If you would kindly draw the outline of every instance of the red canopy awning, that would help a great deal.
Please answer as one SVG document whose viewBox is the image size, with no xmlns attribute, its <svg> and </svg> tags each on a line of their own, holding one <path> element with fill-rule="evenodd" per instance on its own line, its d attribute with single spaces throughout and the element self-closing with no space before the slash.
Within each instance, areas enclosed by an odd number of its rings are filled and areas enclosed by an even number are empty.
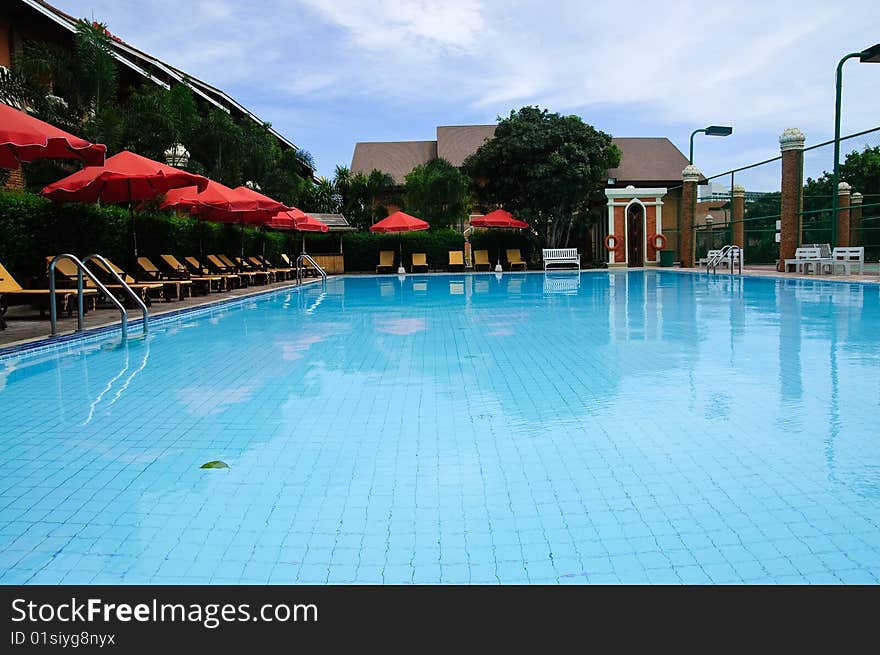
<svg viewBox="0 0 880 655">
<path fill-rule="evenodd" d="M 429 223 L 398 210 L 370 227 L 370 232 L 388 233 L 426 230 L 430 227 Z"/>
<path fill-rule="evenodd" d="M 493 228 L 528 229 L 530 227 L 528 223 L 514 218 L 508 211 L 501 209 L 497 209 L 484 216 L 475 218 L 470 221 L 470 225 L 474 227 Z"/>
<path fill-rule="evenodd" d="M 264 226 L 275 229 L 317 232 L 325 232 L 329 231 L 329 226 L 308 214 L 294 207 L 290 211 L 276 213 L 266 225 Z"/>
<path fill-rule="evenodd" d="M 56 201 L 95 202 L 99 200 L 106 203 L 132 202 L 152 199 L 175 188 L 195 186 L 199 189 L 205 189 L 209 181 L 204 176 L 193 174 L 127 151 L 123 151 L 106 159 L 103 166 L 87 167 L 44 188 L 40 194 Z"/>
<path fill-rule="evenodd" d="M 105 162 L 106 146 L 99 144 L 93 144 L 83 139 L 76 137 L 13 107 L 0 102 L 0 168 L 15 169 L 22 162 L 28 162 L 45 158 L 71 158 L 83 160 L 87 166 L 100 166 Z"/>
</svg>

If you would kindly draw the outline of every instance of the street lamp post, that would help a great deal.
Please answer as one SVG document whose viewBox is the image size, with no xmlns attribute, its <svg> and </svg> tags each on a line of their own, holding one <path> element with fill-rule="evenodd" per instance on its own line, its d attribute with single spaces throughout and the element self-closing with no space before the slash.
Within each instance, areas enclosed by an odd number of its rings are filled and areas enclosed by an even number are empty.
<svg viewBox="0 0 880 655">
<path fill-rule="evenodd" d="M 880 63 L 880 42 L 862 51 L 846 54 L 838 63 L 836 70 L 835 124 L 834 153 L 832 191 L 832 214 L 831 218 L 832 230 L 832 246 L 836 245 L 837 233 L 836 227 L 838 208 L 838 198 L 837 189 L 839 182 L 839 162 L 841 119 L 842 89 L 842 73 L 843 65 L 850 59 L 858 57 L 862 63 Z"/>
<path fill-rule="evenodd" d="M 690 136 L 689 164 L 693 164 L 693 144 L 695 135 L 702 132 L 708 136 L 718 136 L 725 137 L 731 135 L 733 132 L 733 128 L 729 126 L 720 126 L 712 125 L 705 128 L 698 129 L 693 131 Z"/>
</svg>

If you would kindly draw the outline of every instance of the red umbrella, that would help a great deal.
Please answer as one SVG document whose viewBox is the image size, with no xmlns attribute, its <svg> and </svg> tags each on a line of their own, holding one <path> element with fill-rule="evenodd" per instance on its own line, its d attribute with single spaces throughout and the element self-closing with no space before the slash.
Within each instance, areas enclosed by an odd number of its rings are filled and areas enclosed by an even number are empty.
<svg viewBox="0 0 880 655">
<path fill-rule="evenodd" d="M 291 209 L 282 203 L 260 193 L 246 186 L 239 186 L 234 189 L 234 191 L 249 199 L 253 200 L 256 204 L 256 209 L 273 212 L 273 214 L 280 211 L 286 211 Z"/>
<path fill-rule="evenodd" d="M 370 232 L 389 233 L 404 232 L 425 230 L 429 229 L 430 225 L 424 221 L 400 211 L 396 211 L 384 219 L 376 223 L 370 227 Z"/>
<path fill-rule="evenodd" d="M 493 228 L 522 229 L 529 229 L 530 225 L 523 221 L 516 219 L 508 211 L 501 209 L 496 209 L 488 214 L 473 219 L 469 222 L 472 227 Z M 498 262 L 495 269 L 497 273 L 502 270 L 500 262 L 500 249 L 499 247 L 498 258 Z"/>
<path fill-rule="evenodd" d="M 264 224 L 266 227 L 277 229 L 318 232 L 325 232 L 329 231 L 329 227 L 324 223 L 308 214 L 294 207 L 290 210 L 285 212 L 280 212 L 274 215 L 269 222 Z"/>
<path fill-rule="evenodd" d="M 474 227 L 494 228 L 529 229 L 529 223 L 514 218 L 508 211 L 501 209 L 497 209 L 484 216 L 475 218 L 470 221 L 470 225 Z"/>
<path fill-rule="evenodd" d="M 276 213 L 269 222 L 264 224 L 265 227 L 274 229 L 287 230 L 294 230 L 302 232 L 328 232 L 330 228 L 326 224 L 306 213 L 294 207 L 288 211 Z M 305 254 L 305 235 L 303 235 L 302 242 L 302 250 Z"/>
<path fill-rule="evenodd" d="M 16 169 L 21 162 L 28 162 L 44 158 L 73 158 L 83 160 L 87 166 L 98 166 L 104 163 L 106 150 L 106 146 L 92 143 L 74 136 L 8 105 L 0 103 L 0 168 Z"/>
<path fill-rule="evenodd" d="M 106 159 L 103 166 L 87 167 L 44 188 L 40 194 L 56 201 L 96 202 L 115 203 L 150 200 L 175 188 L 193 186 L 203 189 L 207 187 L 208 179 L 204 176 L 193 174 L 127 151 L 123 151 Z"/>
<path fill-rule="evenodd" d="M 187 172 L 127 151 L 123 151 L 105 160 L 103 166 L 87 167 L 44 188 L 40 193 L 55 201 L 67 201 L 117 203 L 128 202 L 131 216 L 134 259 L 137 260 L 137 242 L 132 202 L 150 200 L 175 188 L 193 186 L 203 190 L 209 182 L 206 177 Z"/>
<path fill-rule="evenodd" d="M 370 231 L 378 233 L 397 233 L 426 230 L 430 227 L 429 223 L 400 211 L 397 211 L 371 226 Z M 405 274 L 405 269 L 403 265 L 402 250 L 402 238 L 400 244 L 400 265 L 398 269 L 398 274 L 401 275 Z"/>
<path fill-rule="evenodd" d="M 201 191 L 195 186 L 172 189 L 166 195 L 161 209 L 174 209 L 187 211 L 201 220 L 216 222 L 239 223 L 243 224 L 248 223 L 255 224 L 263 222 L 270 218 L 271 212 L 260 208 L 260 203 L 254 198 L 241 193 L 239 189 L 233 189 L 210 179 L 206 188 Z M 200 256 L 204 256 L 200 229 Z"/>
</svg>

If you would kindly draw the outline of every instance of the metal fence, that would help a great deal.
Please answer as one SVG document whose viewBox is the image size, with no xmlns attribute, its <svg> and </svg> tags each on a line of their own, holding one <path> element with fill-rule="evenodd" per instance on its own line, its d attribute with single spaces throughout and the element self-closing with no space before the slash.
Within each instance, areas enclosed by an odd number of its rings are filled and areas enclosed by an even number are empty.
<svg viewBox="0 0 880 655">
<path fill-rule="evenodd" d="M 723 193 L 713 193 L 710 198 L 729 205 L 734 185 L 741 184 L 746 190 L 744 218 L 744 254 L 746 263 L 773 263 L 779 258 L 779 244 L 775 242 L 776 223 L 780 218 L 781 155 L 766 160 L 711 176 L 707 181 L 727 188 Z M 866 260 L 876 260 L 880 255 L 880 126 L 841 137 L 841 181 L 847 182 L 862 195 L 861 220 L 854 220 L 851 209 L 851 245 L 864 245 Z M 822 243 L 837 244 L 836 223 L 833 219 L 832 173 L 834 144 L 832 140 L 804 148 L 804 164 L 803 209 L 799 218 L 800 243 Z M 732 222 L 708 225 L 696 215 L 696 257 L 704 257 L 707 250 L 732 242 Z M 856 161 L 875 149 L 877 153 L 877 162 Z"/>
</svg>

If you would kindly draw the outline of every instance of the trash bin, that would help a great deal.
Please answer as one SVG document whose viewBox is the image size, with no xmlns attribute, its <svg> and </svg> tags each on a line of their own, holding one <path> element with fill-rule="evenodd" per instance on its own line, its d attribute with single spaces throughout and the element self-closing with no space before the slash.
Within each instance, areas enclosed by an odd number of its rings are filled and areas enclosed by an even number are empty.
<svg viewBox="0 0 880 655">
<path fill-rule="evenodd" d="M 674 263 L 674 257 L 675 251 L 671 249 L 665 249 L 660 251 L 660 267 L 673 267 Z"/>
</svg>

